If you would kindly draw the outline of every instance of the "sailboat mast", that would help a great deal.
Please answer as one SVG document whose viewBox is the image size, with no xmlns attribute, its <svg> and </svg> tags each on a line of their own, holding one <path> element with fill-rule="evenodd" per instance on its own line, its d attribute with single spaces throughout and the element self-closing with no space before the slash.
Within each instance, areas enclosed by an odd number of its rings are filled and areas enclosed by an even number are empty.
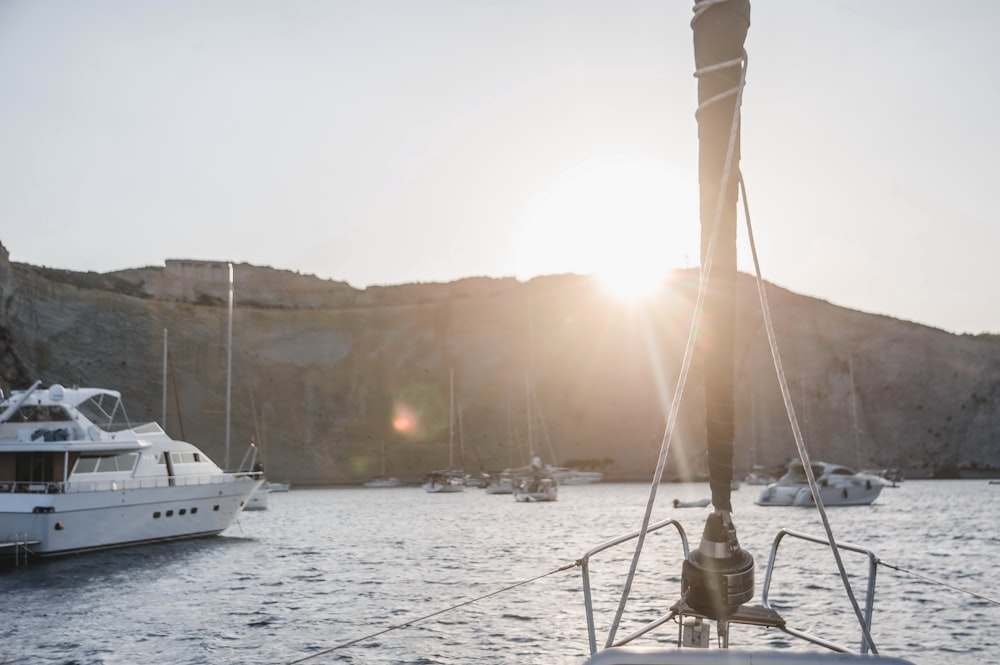
<svg viewBox="0 0 1000 665">
<path fill-rule="evenodd" d="M 851 397 L 851 406 L 853 433 L 857 460 L 857 467 L 859 471 L 862 467 L 861 450 L 858 424 L 857 403 L 856 392 L 853 368 L 852 356 L 849 352 L 848 357 Z"/>
<path fill-rule="evenodd" d="M 709 479 L 713 504 L 717 510 L 731 512 L 735 416 L 734 393 L 735 287 L 737 271 L 736 233 L 736 211 L 740 149 L 739 93 L 745 40 L 749 25 L 749 0 L 731 0 L 723 3 L 697 2 L 693 24 L 695 59 L 698 75 L 698 123 L 702 278 L 707 284 L 699 345 L 703 368 L 706 405 L 706 437 Z"/>
<path fill-rule="evenodd" d="M 166 424 L 168 377 L 168 329 L 164 327 L 163 332 L 162 367 L 162 397 L 161 424 L 165 431 L 167 425 Z"/>
<path fill-rule="evenodd" d="M 731 493 L 735 423 L 734 370 L 736 252 L 736 207 L 739 160 L 739 109 L 744 73 L 745 54 L 743 49 L 749 25 L 749 0 L 700 0 L 695 4 L 694 41 L 698 83 L 699 172 L 701 199 L 703 313 L 700 326 L 699 351 L 704 374 L 708 468 L 714 511 L 708 515 L 699 547 L 688 555 L 682 566 L 681 586 L 685 604 L 719 623 L 720 635 L 731 614 L 754 596 L 754 561 L 740 546 L 732 520 Z"/>
<path fill-rule="evenodd" d="M 227 352 L 226 396 L 225 429 L 225 445 L 224 466 L 225 470 L 230 470 L 230 440 L 231 406 L 232 362 L 232 340 L 234 297 L 234 278 L 233 265 L 230 261 L 228 265 L 228 301 L 227 324 L 227 342 L 226 346 Z"/>
<path fill-rule="evenodd" d="M 453 467 L 453 454 L 455 409 L 454 388 L 454 371 L 452 367 L 449 376 L 449 463 L 448 468 L 450 471 Z"/>
<path fill-rule="evenodd" d="M 528 458 L 530 464 L 535 457 L 533 427 L 533 416 L 531 400 L 531 385 L 530 378 L 526 378 L 525 383 L 525 399 L 527 434 L 528 451 L 529 453 Z"/>
</svg>

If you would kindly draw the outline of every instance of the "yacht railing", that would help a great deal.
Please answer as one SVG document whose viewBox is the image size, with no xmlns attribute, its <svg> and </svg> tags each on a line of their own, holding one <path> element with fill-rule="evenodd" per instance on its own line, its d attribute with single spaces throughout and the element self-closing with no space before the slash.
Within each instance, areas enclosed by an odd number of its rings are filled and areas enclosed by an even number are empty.
<svg viewBox="0 0 1000 665">
<path fill-rule="evenodd" d="M 818 544 L 830 548 L 830 543 L 826 538 L 814 536 L 782 528 L 775 537 L 770 552 L 767 569 L 761 593 L 761 605 L 771 610 L 768 600 L 770 586 L 776 563 L 779 544 L 787 536 Z M 878 558 L 870 549 L 838 542 L 837 549 L 865 555 L 868 560 L 867 590 L 864 611 L 865 629 L 870 632 L 873 612 Z M 838 652 L 850 652 L 850 649 L 797 629 L 785 625 L 780 629 L 789 634 Z M 868 654 L 868 643 L 862 630 L 860 654 Z"/>
<path fill-rule="evenodd" d="M 577 561 L 582 571 L 584 599 L 590 650 L 592 655 L 598 652 L 589 570 L 590 560 L 594 555 L 638 537 L 642 531 L 638 530 L 605 542 L 590 550 Z M 756 612 L 738 613 L 730 618 L 730 623 L 745 623 L 749 625 L 771 626 L 800 639 L 839 653 L 854 653 L 851 649 L 818 636 L 790 627 L 782 620 L 773 622 L 760 620 L 765 616 L 758 607 Z M 779 616 L 769 603 L 772 580 L 776 566 L 779 546 L 786 536 L 829 547 L 830 543 L 826 538 L 814 536 L 782 528 L 775 537 L 770 551 L 767 568 L 761 591 L 761 607 L 774 617 Z M 838 542 L 837 549 L 864 555 L 868 560 L 867 589 L 863 614 L 866 630 L 870 632 L 873 612 L 878 558 L 870 549 Z M 695 613 L 679 612 L 676 604 L 668 611 L 627 636 L 619 639 L 613 644 L 605 644 L 604 648 L 625 645 L 676 618 L 686 616 L 700 616 Z M 674 526 L 680 535 L 685 561 L 689 556 L 689 547 L 686 534 L 681 525 L 675 519 L 668 519 L 649 525 L 647 534 L 669 526 Z M 869 654 L 868 644 L 861 630 L 861 655 Z M 682 639 L 678 636 L 678 647 Z"/>
<path fill-rule="evenodd" d="M 588 636 L 591 654 L 596 653 L 597 649 L 596 635 L 589 570 L 590 559 L 595 555 L 608 549 L 637 538 L 642 530 L 637 530 L 605 542 L 589 550 L 578 560 L 582 573 L 584 599 L 588 630 Z M 646 530 L 647 534 L 657 531 L 668 526 L 674 526 L 680 535 L 685 559 L 689 556 L 689 547 L 685 531 L 679 522 L 673 519 L 667 519 L 649 525 Z M 625 643 L 642 635 L 665 623 L 672 616 L 668 614 L 656 619 L 620 642 Z"/>
<path fill-rule="evenodd" d="M 256 480 L 263 479 L 263 472 L 243 472 L 239 473 L 224 473 L 167 477 L 163 476 L 119 479 L 105 479 L 90 481 L 52 482 L 0 482 L 0 493 L 31 493 L 36 494 L 102 492 L 184 486 L 222 484 L 236 482 L 245 478 Z"/>
</svg>

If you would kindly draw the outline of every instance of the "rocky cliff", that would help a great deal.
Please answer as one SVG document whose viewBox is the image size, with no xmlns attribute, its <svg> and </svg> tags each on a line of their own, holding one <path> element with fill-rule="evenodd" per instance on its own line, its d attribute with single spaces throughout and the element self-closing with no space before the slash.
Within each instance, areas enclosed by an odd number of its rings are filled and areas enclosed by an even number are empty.
<svg viewBox="0 0 1000 665">
<path fill-rule="evenodd" d="M 387 472 L 414 480 L 449 461 L 449 454 L 468 471 L 525 464 L 529 445 L 546 460 L 603 468 L 611 478 L 650 479 L 676 381 L 697 287 L 694 271 L 678 272 L 655 304 L 636 309 L 611 300 L 586 277 L 563 275 L 530 280 L 473 278 L 447 284 L 418 284 L 362 289 L 310 276 L 242 264 L 236 265 L 231 366 L 228 362 L 228 265 L 190 260 L 109 274 L 77 273 L 12 263 L 0 246 L 0 386 L 5 392 L 34 382 L 105 386 L 122 390 L 132 421 L 161 420 L 173 436 L 194 442 L 220 462 L 226 457 L 227 366 L 231 368 L 229 459 L 236 465 L 252 439 L 262 448 L 270 478 L 301 484 L 355 483 L 381 471 L 383 443 Z M 858 467 L 901 466 L 909 477 L 969 475 L 1000 469 L 1000 337 L 957 335 L 900 320 L 850 310 L 768 285 L 768 295 L 792 399 L 812 456 Z M 736 472 L 744 473 L 753 462 L 775 466 L 795 452 L 768 345 L 753 280 L 744 277 L 738 288 Z M 668 476 L 697 477 L 704 471 L 701 384 L 694 366 L 682 403 L 679 431 L 672 442 Z M 449 376 L 454 373 L 455 419 L 449 417 Z"/>
</svg>

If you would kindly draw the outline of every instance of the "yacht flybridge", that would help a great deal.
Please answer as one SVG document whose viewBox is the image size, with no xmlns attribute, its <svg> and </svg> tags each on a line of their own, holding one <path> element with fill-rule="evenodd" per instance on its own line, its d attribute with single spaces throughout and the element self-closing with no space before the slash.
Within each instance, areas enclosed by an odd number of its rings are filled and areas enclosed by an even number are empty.
<svg viewBox="0 0 1000 665">
<path fill-rule="evenodd" d="M 97 388 L 65 388 L 57 384 L 43 390 L 39 382 L 0 401 L 0 556 L 19 559 L 28 555 L 49 556 L 153 542 L 216 535 L 230 526 L 263 480 L 262 473 L 224 471 L 194 445 L 170 438 L 156 422 L 133 426 L 127 422 L 119 391 Z"/>
</svg>

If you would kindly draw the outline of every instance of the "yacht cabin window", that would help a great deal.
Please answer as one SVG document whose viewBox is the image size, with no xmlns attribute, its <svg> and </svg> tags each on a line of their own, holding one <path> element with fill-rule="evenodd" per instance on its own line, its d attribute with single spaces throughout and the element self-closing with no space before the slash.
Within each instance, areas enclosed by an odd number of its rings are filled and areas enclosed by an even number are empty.
<svg viewBox="0 0 1000 665">
<path fill-rule="evenodd" d="M 65 408 L 59 405 L 46 405 L 24 404 L 13 414 L 8 419 L 9 422 L 67 422 L 73 420 Z"/>
<path fill-rule="evenodd" d="M 112 472 L 130 472 L 135 468 L 138 458 L 138 452 L 124 452 L 112 455 L 81 455 L 73 470 L 73 474 Z"/>
<path fill-rule="evenodd" d="M 97 394 L 82 402 L 77 408 L 80 413 L 98 427 L 107 432 L 115 432 L 130 428 L 130 424 L 120 399 L 108 394 Z"/>
</svg>

